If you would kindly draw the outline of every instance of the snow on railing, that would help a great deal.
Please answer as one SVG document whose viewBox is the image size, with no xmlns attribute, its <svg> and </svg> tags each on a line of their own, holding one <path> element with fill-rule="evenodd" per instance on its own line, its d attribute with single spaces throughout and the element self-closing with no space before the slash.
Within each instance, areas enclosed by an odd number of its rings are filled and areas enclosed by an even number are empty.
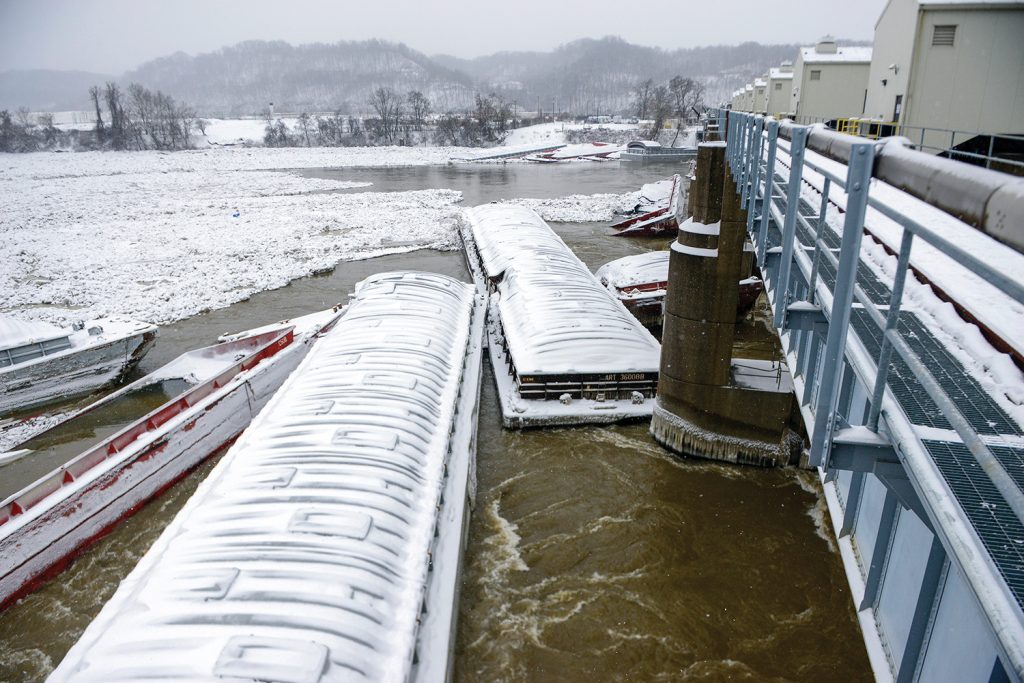
<svg viewBox="0 0 1024 683">
<path fill-rule="evenodd" d="M 775 328 L 788 335 L 787 317 L 819 312 L 828 324 L 818 363 L 810 364 L 802 380 L 811 439 L 810 462 L 824 469 L 830 468 L 844 368 L 848 365 L 864 378 L 869 396 L 863 425 L 852 425 L 882 441 L 898 441 L 902 462 L 950 554 L 961 565 L 1015 673 L 1024 675 L 1024 619 L 991 555 L 981 546 L 968 514 L 958 508 L 956 493 L 922 444 L 922 431 L 914 426 L 898 399 L 890 369 L 899 360 L 949 425 L 948 439 L 968 449 L 972 463 L 999 495 L 994 507 L 1006 508 L 1019 524 L 1024 524 L 1024 493 L 1013 479 L 1020 462 L 1002 462 L 992 450 L 1001 439 L 1017 440 L 1022 427 L 1008 417 L 1003 435 L 994 421 L 979 426 L 971 400 L 956 400 L 913 345 L 917 333 L 905 331 L 900 318 L 908 272 L 949 264 L 936 278 L 951 296 L 971 297 L 983 290 L 989 315 L 995 312 L 1006 330 L 1021 318 L 1013 313 L 1024 303 L 1024 282 L 1014 267 L 1024 246 L 1024 180 L 911 150 L 900 139 L 878 142 L 749 114 L 731 112 L 728 119 L 727 158 L 743 207 L 748 209 L 747 230 L 758 245 L 758 262 L 766 268 L 769 253 L 778 261 L 771 285 Z M 885 304 L 871 300 L 858 275 L 865 267 L 861 239 L 868 233 L 897 258 Z M 878 350 L 867 354 L 865 341 L 850 327 L 854 303 L 877 330 Z M 800 212 L 808 182 L 818 194 L 817 218 Z M 1010 248 L 992 244 L 966 227 L 971 225 Z M 1008 353 L 1016 352 L 1021 336 L 1003 340 Z M 780 232 L 768 251 L 770 218 Z M 830 289 L 822 276 L 825 266 L 835 277 Z M 838 235 L 839 249 L 827 243 L 831 229 Z M 964 325 L 965 321 L 944 319 L 941 325 Z M 719 112 L 720 128 L 725 129 L 725 112 Z M 880 223 L 885 228 L 886 239 L 878 237 Z M 842 221 L 828 222 L 841 211 Z"/>
<path fill-rule="evenodd" d="M 50 681 L 179 680 L 404 681 L 415 678 L 417 657 L 447 657 L 447 652 L 415 652 L 432 572 L 454 432 L 475 304 L 474 288 L 445 276 L 420 273 L 378 274 L 361 283 L 345 316 L 313 349 L 139 563 L 53 674 Z"/>
</svg>

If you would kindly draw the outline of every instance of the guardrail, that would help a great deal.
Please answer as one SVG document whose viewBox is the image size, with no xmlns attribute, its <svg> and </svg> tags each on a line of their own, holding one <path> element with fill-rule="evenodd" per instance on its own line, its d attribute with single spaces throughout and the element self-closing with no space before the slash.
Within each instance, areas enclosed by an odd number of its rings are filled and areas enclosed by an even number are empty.
<svg viewBox="0 0 1024 683">
<path fill-rule="evenodd" d="M 791 298 L 790 274 L 795 258 L 794 247 L 797 221 L 815 236 L 808 299 L 815 304 L 818 274 L 823 258 L 837 271 L 830 316 L 817 412 L 833 413 L 853 300 L 860 303 L 883 332 L 867 427 L 876 432 L 892 353 L 897 352 L 912 369 L 925 367 L 896 328 L 914 237 L 920 238 L 1024 305 L 1024 286 L 905 213 L 870 194 L 869 183 L 872 176 L 892 183 L 970 223 L 1021 252 L 1024 246 L 1024 181 L 977 169 L 978 179 L 963 178 L 964 170 L 947 167 L 955 163 L 907 150 L 898 139 L 879 144 L 817 128 L 745 114 L 733 114 L 728 122 L 727 159 L 739 184 L 744 209 L 764 200 L 758 227 L 759 260 L 763 260 L 767 243 L 769 183 L 774 176 L 779 138 L 788 139 L 791 162 L 786 193 L 786 209 L 782 233 L 782 255 L 773 305 L 775 327 L 781 327 Z M 884 313 L 855 282 L 866 211 L 869 205 L 904 227 L 888 311 Z M 1012 503 L 1015 513 L 1024 524 L 1024 495 L 936 380 L 927 371 L 919 379 L 1003 495 Z M 833 184 L 846 192 L 845 220 L 838 257 L 823 246 L 821 229 Z M 798 211 L 804 167 L 825 177 L 818 225 L 813 226 Z M 1014 222 L 1010 235 L 993 231 L 987 204 L 1002 191 L 1016 196 L 1016 206 L 1005 210 L 1023 219 Z M 813 464 L 825 465 L 834 420 L 816 420 L 811 443 Z M 844 179 L 825 166 L 806 159 L 807 148 L 848 164 L 848 175 Z M 938 173 L 948 172 L 957 186 L 939 182 Z M 748 209 L 748 228 L 753 226 L 755 211 Z M 953 197 L 942 196 L 935 190 L 945 188 Z"/>
<path fill-rule="evenodd" d="M 719 110 L 719 128 L 727 131 L 726 158 L 748 216 L 747 225 L 773 302 L 774 324 L 788 347 L 810 435 L 810 462 L 823 469 L 847 468 L 866 451 L 849 449 L 850 438 L 884 456 L 871 456 L 906 471 L 925 510 L 944 511 L 950 503 L 948 483 L 931 457 L 890 380 L 890 365 L 900 359 L 964 445 L 1018 522 L 1024 526 L 1024 493 L 990 447 L 993 437 L 947 392 L 950 383 L 936 376 L 910 343 L 913 334 L 899 324 L 912 245 L 919 238 L 1017 302 L 1024 305 L 1024 284 L 974 255 L 969 246 L 955 243 L 920 220 L 906 202 L 886 201 L 893 193 L 872 191 L 872 178 L 882 180 L 956 217 L 1019 252 L 1024 252 L 1024 180 L 911 150 L 904 139 L 876 141 L 756 115 Z M 1016 605 L 994 596 L 1001 580 L 962 519 L 928 512 L 950 551 L 977 583 L 975 590 L 1015 671 L 1024 673 L 1024 649 Z M 874 291 L 874 300 L 857 281 L 868 207 L 900 225 L 900 244 L 887 303 Z M 842 410 L 849 410 L 851 380 L 862 387 L 868 401 L 861 425 L 843 424 Z M 815 208 L 804 191 L 812 173 L 821 202 Z M 843 214 L 842 228 L 835 224 L 839 244 L 825 220 L 839 209 Z M 857 331 L 850 329 L 854 303 L 859 306 Z M 769 246 L 769 219 L 778 230 Z M 900 435 L 899 458 L 895 451 L 891 435 Z M 864 316 L 877 328 L 877 334 L 866 331 Z M 843 373 L 847 365 L 854 370 L 854 379 Z M 860 334 L 880 340 L 872 346 Z M 868 590 L 881 579 L 867 578 Z M 859 339 L 857 344 L 848 347 L 848 338 Z M 833 284 L 823 281 L 826 270 Z M 842 171 L 832 161 L 846 165 Z"/>
<path fill-rule="evenodd" d="M 1024 174 L 1024 160 L 1000 155 L 1001 148 L 1009 146 L 1024 147 L 1024 135 L 973 131 L 934 127 L 905 125 L 898 122 L 854 117 L 825 119 L 820 117 L 797 117 L 796 122 L 805 125 L 821 123 L 838 132 L 875 140 L 894 137 L 904 137 L 914 149 L 989 168 L 996 168 L 1018 175 Z M 980 150 L 955 149 L 976 138 L 981 144 Z"/>
</svg>

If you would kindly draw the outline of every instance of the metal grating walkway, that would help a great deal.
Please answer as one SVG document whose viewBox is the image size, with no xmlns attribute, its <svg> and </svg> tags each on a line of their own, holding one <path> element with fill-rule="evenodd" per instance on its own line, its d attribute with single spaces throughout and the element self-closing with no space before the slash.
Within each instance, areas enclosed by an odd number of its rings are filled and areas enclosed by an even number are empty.
<svg viewBox="0 0 1024 683">
<path fill-rule="evenodd" d="M 1024 528 L 1005 502 L 981 467 L 963 444 L 925 440 L 924 445 L 944 476 L 1019 605 L 1024 609 Z M 1024 488 L 1024 448 L 991 446 L 991 450 L 1007 470 L 1018 485 Z"/>
<path fill-rule="evenodd" d="M 957 403 L 964 416 L 978 433 L 990 435 L 1006 434 L 1020 436 L 1023 432 L 984 389 L 926 328 L 915 314 L 903 311 L 899 320 L 899 331 L 949 396 Z M 939 409 L 926 393 L 903 359 L 894 356 L 889 377 L 890 388 L 912 424 L 949 430 L 953 428 Z M 851 315 L 851 325 L 871 356 L 877 359 L 881 346 L 881 331 L 862 308 L 855 308 Z"/>
</svg>

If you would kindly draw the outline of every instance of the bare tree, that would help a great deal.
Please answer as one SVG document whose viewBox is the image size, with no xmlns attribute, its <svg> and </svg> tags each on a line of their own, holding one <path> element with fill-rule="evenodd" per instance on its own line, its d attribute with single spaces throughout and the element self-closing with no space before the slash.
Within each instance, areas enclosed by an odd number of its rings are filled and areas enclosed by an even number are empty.
<svg viewBox="0 0 1024 683">
<path fill-rule="evenodd" d="M 418 91 L 410 91 L 407 96 L 407 101 L 410 113 L 410 120 L 417 130 L 421 130 L 425 123 L 426 117 L 430 114 L 431 108 L 430 102 L 422 92 Z"/>
<path fill-rule="evenodd" d="M 673 102 L 671 94 L 668 88 L 664 85 L 658 85 L 652 92 L 650 107 L 651 109 L 651 115 L 654 121 L 649 135 L 649 139 L 653 140 L 657 139 L 666 121 L 671 115 L 673 111 Z"/>
<path fill-rule="evenodd" d="M 49 147 L 53 145 L 56 141 L 59 131 L 54 125 L 54 117 L 52 113 L 44 113 L 38 115 L 37 122 L 44 136 L 44 144 Z"/>
<path fill-rule="evenodd" d="M 309 114 L 305 112 L 301 112 L 298 118 L 298 126 L 307 147 L 311 146 L 310 138 L 311 118 Z"/>
<path fill-rule="evenodd" d="M 22 106 L 17 108 L 15 115 L 18 125 L 26 129 L 33 127 L 35 124 L 31 117 L 31 113 L 28 107 Z"/>
<path fill-rule="evenodd" d="M 634 90 L 635 96 L 634 105 L 634 109 L 639 119 L 647 119 L 651 109 L 654 87 L 654 81 L 648 78 L 635 86 Z"/>
<path fill-rule="evenodd" d="M 394 142 L 395 138 L 399 131 L 403 111 L 402 98 L 389 87 L 378 87 L 370 96 L 369 103 L 376 114 L 379 122 L 379 131 L 382 138 L 390 144 Z"/>
<path fill-rule="evenodd" d="M 89 94 L 93 102 L 96 116 L 95 129 L 98 143 L 102 144 L 105 139 L 105 130 L 102 115 L 100 101 L 100 90 L 98 86 L 92 86 L 89 90 Z"/>
<path fill-rule="evenodd" d="M 110 138 L 112 147 L 117 150 L 127 149 L 128 143 L 128 130 L 130 126 L 127 123 L 122 94 L 116 83 L 108 82 L 105 87 L 105 96 L 108 112 L 111 120 L 110 129 Z"/>
</svg>

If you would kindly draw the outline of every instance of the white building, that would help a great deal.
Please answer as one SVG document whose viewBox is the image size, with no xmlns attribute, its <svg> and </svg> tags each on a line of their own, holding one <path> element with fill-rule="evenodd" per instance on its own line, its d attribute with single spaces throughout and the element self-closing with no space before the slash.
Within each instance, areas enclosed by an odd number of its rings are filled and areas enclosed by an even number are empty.
<svg viewBox="0 0 1024 683">
<path fill-rule="evenodd" d="M 838 47 L 833 37 L 825 37 L 815 47 L 800 47 L 793 69 L 791 101 L 795 104 L 791 109 L 799 123 L 808 123 L 860 116 L 864 108 L 872 51 L 872 47 Z"/>
<path fill-rule="evenodd" d="M 983 133 L 1024 133 L 1024 3 L 1020 0 L 955 1 L 949 0 L 889 0 L 875 26 L 875 39 L 864 112 L 866 118 L 902 124 L 900 132 L 915 142 L 921 143 L 921 127 Z M 930 133 L 924 144 L 944 148 L 951 144 L 950 133 Z M 963 134 L 952 141 L 957 144 L 972 136 Z"/>
<path fill-rule="evenodd" d="M 767 75 L 762 78 L 756 78 L 753 83 L 753 99 L 751 103 L 752 111 L 759 113 L 765 113 L 767 102 Z"/>
<path fill-rule="evenodd" d="M 792 61 L 784 61 L 779 67 L 770 69 L 767 80 L 766 101 L 765 110 L 768 115 L 777 116 L 791 113 L 793 104 L 792 98 L 793 66 Z"/>
</svg>

